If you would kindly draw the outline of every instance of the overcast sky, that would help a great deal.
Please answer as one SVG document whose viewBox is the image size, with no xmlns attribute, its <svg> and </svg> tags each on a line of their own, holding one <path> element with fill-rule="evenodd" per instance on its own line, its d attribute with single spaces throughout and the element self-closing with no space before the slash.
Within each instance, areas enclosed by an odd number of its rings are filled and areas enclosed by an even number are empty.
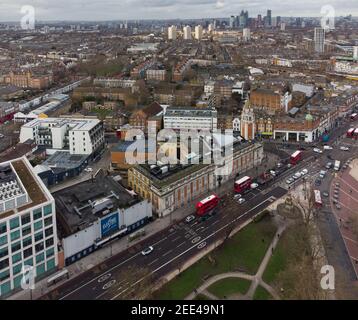
<svg viewBox="0 0 358 320">
<path fill-rule="evenodd" d="M 336 15 L 346 15 L 350 14 L 358 16 L 358 0 L 0 0 L 0 21 L 19 21 L 23 15 L 21 13 L 21 6 L 28 5 L 34 6 L 37 20 L 97 20 L 152 19 L 191 18 L 224 17 L 238 14 L 243 8 L 249 11 L 250 16 L 255 16 L 260 13 L 264 15 L 267 9 L 272 9 L 272 16 L 320 16 L 322 6 L 327 5 L 332 5 L 336 11 Z"/>
</svg>

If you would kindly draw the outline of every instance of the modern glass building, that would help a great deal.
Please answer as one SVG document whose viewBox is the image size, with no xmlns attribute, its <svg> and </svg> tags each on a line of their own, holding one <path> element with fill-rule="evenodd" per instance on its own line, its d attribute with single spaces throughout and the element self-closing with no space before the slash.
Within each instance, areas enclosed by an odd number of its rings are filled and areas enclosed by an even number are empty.
<svg viewBox="0 0 358 320">
<path fill-rule="evenodd" d="M 15 290 L 21 288 L 21 281 L 23 277 L 22 269 L 24 265 L 33 267 L 33 273 L 37 279 L 56 269 L 58 264 L 57 249 L 57 237 L 55 207 L 54 199 L 41 180 L 33 171 L 32 166 L 25 157 L 0 164 L 0 298 L 10 294 Z"/>
</svg>

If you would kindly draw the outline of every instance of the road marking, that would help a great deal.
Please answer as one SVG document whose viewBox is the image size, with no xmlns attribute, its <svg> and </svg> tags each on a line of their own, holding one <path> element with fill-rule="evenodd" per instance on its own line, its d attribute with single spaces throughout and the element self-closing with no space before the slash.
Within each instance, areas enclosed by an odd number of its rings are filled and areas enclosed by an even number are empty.
<svg viewBox="0 0 358 320">
<path fill-rule="evenodd" d="M 186 242 L 185 241 L 183 242 L 176 247 L 179 247 L 185 244 Z"/>
<path fill-rule="evenodd" d="M 221 221 L 217 220 L 213 222 L 212 225 L 214 225 L 220 222 Z"/>
<path fill-rule="evenodd" d="M 173 250 L 169 250 L 169 251 L 165 253 L 162 255 L 163 257 L 171 253 L 172 251 L 173 253 Z"/>
<path fill-rule="evenodd" d="M 148 264 L 149 266 L 153 264 L 159 260 L 159 258 L 156 259 L 152 261 L 152 262 Z"/>
<path fill-rule="evenodd" d="M 113 286 L 116 282 L 116 280 L 114 279 L 110 281 L 103 285 L 102 289 L 105 290 L 106 290 Z"/>
<path fill-rule="evenodd" d="M 142 253 L 138 253 L 133 256 L 127 259 L 116 265 L 100 275 L 94 278 L 80 286 L 62 297 L 58 300 L 62 300 L 81 289 L 85 287 L 89 284 L 97 280 L 104 275 L 112 271 L 131 260 L 140 255 Z"/>
<path fill-rule="evenodd" d="M 168 238 L 169 237 L 166 237 L 157 242 L 151 245 L 154 246 L 160 243 Z"/>
<path fill-rule="evenodd" d="M 223 230 L 232 224 L 233 224 L 247 215 L 252 211 L 259 207 L 263 204 L 269 200 L 267 199 L 266 199 L 254 207 L 252 208 L 242 215 L 236 218 L 219 229 L 218 229 L 201 241 L 201 242 L 205 242 L 216 234 Z M 198 246 L 197 244 L 192 245 L 194 246 L 189 247 L 189 248 L 178 255 L 169 260 L 150 273 L 150 275 L 151 275 L 157 272 L 164 267 L 177 259 Z M 143 277 L 131 285 L 133 287 L 138 283 L 139 283 L 145 279 L 148 275 Z M 114 300 L 121 294 L 116 294 L 118 295 L 113 296 L 110 300 Z"/>
<path fill-rule="evenodd" d="M 172 240 L 172 242 L 174 242 L 182 238 L 182 236 L 178 236 L 178 237 Z"/>
<path fill-rule="evenodd" d="M 206 242 L 201 242 L 203 243 L 200 243 L 197 247 L 199 250 L 205 247 L 206 246 Z"/>
</svg>

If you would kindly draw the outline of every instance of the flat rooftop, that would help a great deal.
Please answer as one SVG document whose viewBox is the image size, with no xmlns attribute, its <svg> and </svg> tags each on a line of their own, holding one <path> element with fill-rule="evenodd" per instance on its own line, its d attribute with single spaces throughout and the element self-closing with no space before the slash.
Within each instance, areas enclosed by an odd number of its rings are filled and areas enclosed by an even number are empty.
<svg viewBox="0 0 358 320">
<path fill-rule="evenodd" d="M 79 155 L 71 154 L 68 152 L 61 151 L 57 151 L 41 164 L 41 166 L 45 166 L 51 168 L 53 172 L 60 172 L 79 167 L 79 166 L 87 160 L 88 156 L 89 155 Z"/>
<path fill-rule="evenodd" d="M 68 236 L 78 231 L 86 228 L 102 217 L 119 209 L 130 207 L 140 201 L 138 197 L 134 196 L 121 185 L 115 181 L 113 177 L 107 175 L 101 170 L 94 178 L 80 183 L 65 189 L 58 191 L 53 194 L 56 204 L 56 209 L 60 226 L 59 231 L 62 237 Z"/>
<path fill-rule="evenodd" d="M 52 127 L 55 127 L 70 126 L 70 130 L 79 130 L 86 131 L 90 130 L 99 123 L 100 123 L 100 120 L 96 119 L 82 119 L 62 118 L 46 118 L 42 119 L 36 119 L 29 122 L 23 125 L 23 127 L 31 128 L 39 126 L 45 126 L 51 124 Z"/>
</svg>

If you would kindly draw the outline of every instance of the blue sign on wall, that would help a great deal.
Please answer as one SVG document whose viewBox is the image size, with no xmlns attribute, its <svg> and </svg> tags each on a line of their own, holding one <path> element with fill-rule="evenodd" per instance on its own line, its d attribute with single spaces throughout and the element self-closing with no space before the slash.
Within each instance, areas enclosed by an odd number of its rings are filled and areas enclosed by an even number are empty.
<svg viewBox="0 0 358 320">
<path fill-rule="evenodd" d="M 113 214 L 106 217 L 101 220 L 101 234 L 102 238 L 114 232 L 114 231 L 119 229 L 119 223 L 118 214 L 117 212 Z"/>
</svg>

